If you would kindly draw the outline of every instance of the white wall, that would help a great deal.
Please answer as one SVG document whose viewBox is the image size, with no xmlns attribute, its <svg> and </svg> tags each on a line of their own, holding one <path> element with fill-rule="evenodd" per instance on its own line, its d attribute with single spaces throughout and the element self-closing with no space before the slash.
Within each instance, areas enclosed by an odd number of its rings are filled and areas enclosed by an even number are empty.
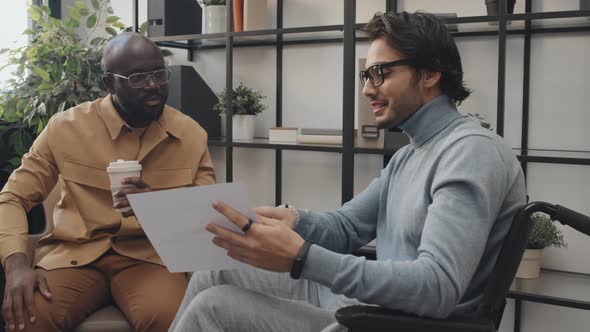
<svg viewBox="0 0 590 332">
<path fill-rule="evenodd" d="M 529 147 L 540 149 L 561 149 L 590 151 L 590 134 L 585 129 L 590 117 L 585 99 L 590 80 L 590 35 L 585 33 L 535 35 L 532 41 Z M 286 46 L 284 50 L 283 95 L 283 122 L 285 126 L 341 128 L 342 119 L 342 46 L 337 44 Z M 285 202 L 318 210 L 329 210 L 339 206 L 341 194 L 341 156 L 336 153 L 283 151 L 283 196 Z M 474 93 L 460 108 L 461 112 L 480 113 L 496 127 L 498 37 L 463 37 L 456 40 L 462 56 L 466 82 Z M 590 214 L 590 167 L 547 164 L 529 164 L 528 192 L 532 200 L 548 200 Z M 234 48 L 234 84 L 241 81 L 264 92 L 268 97 L 265 102 L 269 109 L 258 117 L 256 136 L 267 136 L 267 130 L 275 124 L 275 52 L 274 47 Z M 234 149 L 234 181 L 244 181 L 256 204 L 274 204 L 274 150 Z M 518 148 L 521 140 L 523 49 L 523 36 L 509 36 L 507 44 L 507 65 L 505 137 L 513 147 Z M 523 303 L 523 331 L 584 331 L 590 324 L 590 316 L 582 311 L 539 304 Z M 343 24 L 343 6 L 340 0 L 299 0 L 285 2 L 284 27 L 337 24 Z M 568 249 L 547 249 L 544 265 L 551 268 L 590 273 L 590 258 L 586 253 L 590 247 L 589 238 L 563 227 Z M 400 7 L 408 11 L 455 12 L 460 16 L 485 15 L 484 0 L 399 0 Z M 194 66 L 217 93 L 225 87 L 225 52 L 221 50 L 197 51 Z M 355 193 L 361 191 L 382 168 L 382 157 L 373 155 L 355 155 Z M 578 0 L 534 0 L 534 11 L 578 10 Z M 357 22 L 367 22 L 374 12 L 385 10 L 385 0 L 357 0 Z M 211 151 L 220 183 L 225 180 L 225 150 L 220 147 L 212 147 Z M 115 0 L 113 6 L 117 15 L 123 17 L 124 22 L 131 24 L 131 1 Z M 509 300 L 501 330 L 512 331 L 513 307 Z M 487 24 L 466 24 L 458 26 L 461 31 L 498 28 Z M 584 23 L 584 19 L 547 20 L 533 24 L 549 26 L 562 22 Z M 173 60 L 174 64 L 186 64 L 186 54 L 178 50 Z M 147 0 L 140 0 L 140 22 L 145 21 Z M 357 43 L 357 58 L 365 55 L 368 43 Z M 524 12 L 524 0 L 517 0 L 516 12 Z M 513 22 L 508 29 L 522 28 L 522 22 Z M 269 8 L 276 8 L 276 1 L 270 0 Z"/>
</svg>

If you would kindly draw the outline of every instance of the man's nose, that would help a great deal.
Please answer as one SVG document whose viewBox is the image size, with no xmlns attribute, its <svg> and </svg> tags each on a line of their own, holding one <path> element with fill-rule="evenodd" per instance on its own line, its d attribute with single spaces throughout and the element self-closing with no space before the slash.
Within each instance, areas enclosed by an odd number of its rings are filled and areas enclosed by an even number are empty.
<svg viewBox="0 0 590 332">
<path fill-rule="evenodd" d="M 370 97 L 376 95 L 376 89 L 373 85 L 370 80 L 367 80 L 364 85 L 363 88 L 363 94 L 368 97 Z"/>
</svg>

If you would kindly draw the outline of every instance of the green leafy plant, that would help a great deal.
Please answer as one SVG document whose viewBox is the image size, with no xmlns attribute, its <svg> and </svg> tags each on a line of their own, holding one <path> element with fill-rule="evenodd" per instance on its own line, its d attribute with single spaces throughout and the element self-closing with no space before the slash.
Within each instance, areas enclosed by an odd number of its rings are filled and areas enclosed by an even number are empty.
<svg viewBox="0 0 590 332">
<path fill-rule="evenodd" d="M 266 107 L 261 100 L 267 98 L 259 91 L 254 91 L 246 86 L 241 81 L 237 88 L 234 89 L 232 96 L 232 115 L 256 115 L 263 111 Z M 226 90 L 224 89 L 218 96 L 218 102 L 214 107 L 214 111 L 220 113 L 224 113 L 227 107 L 226 104 Z"/>
<path fill-rule="evenodd" d="M 474 121 L 478 121 L 482 127 L 487 129 L 489 130 L 493 130 L 490 123 L 484 118 L 477 113 L 468 113 L 466 114 L 474 120 Z"/>
<path fill-rule="evenodd" d="M 568 247 L 564 240 L 563 234 L 556 226 L 547 214 L 540 212 L 531 214 L 531 219 L 533 222 L 533 226 L 528 239 L 527 249 L 542 249 L 549 246 L 562 247 Z"/>
<path fill-rule="evenodd" d="M 77 1 L 74 6 L 69 6 L 70 15 L 67 19 L 59 20 L 50 16 L 50 9 L 46 6 L 29 6 L 28 13 L 34 24 L 34 28 L 25 30 L 24 34 L 30 35 L 30 40 L 27 45 L 13 49 L 1 49 L 0 53 L 8 54 L 8 62 L 0 70 L 14 69 L 11 77 L 0 92 L 0 147 L 0 179 L 6 178 L 20 163 L 20 158 L 29 148 L 35 138 L 43 129 L 52 115 L 83 102 L 106 96 L 100 77 L 103 73 L 100 64 L 103 47 L 109 39 L 125 28 L 110 6 L 110 0 L 91 0 L 91 9 L 82 1 Z M 87 38 L 81 38 L 74 30 L 83 24 L 88 30 Z"/>
<path fill-rule="evenodd" d="M 226 1 L 224 0 L 204 0 L 202 1 L 204 6 L 224 5 L 226 5 Z"/>
</svg>

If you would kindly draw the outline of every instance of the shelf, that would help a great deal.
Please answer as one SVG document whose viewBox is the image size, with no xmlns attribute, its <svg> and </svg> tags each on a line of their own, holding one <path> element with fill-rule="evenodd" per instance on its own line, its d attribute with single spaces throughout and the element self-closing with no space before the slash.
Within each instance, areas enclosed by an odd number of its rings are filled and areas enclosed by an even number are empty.
<svg viewBox="0 0 590 332">
<path fill-rule="evenodd" d="M 515 279 L 509 291 L 508 298 L 524 300 L 528 301 L 562 306 L 574 308 L 590 310 L 590 275 L 568 272 L 543 269 L 538 279 Z"/>
<path fill-rule="evenodd" d="M 283 36 L 283 45 L 330 43 L 343 43 L 343 25 L 325 25 L 323 26 L 314 26 L 259 30 L 225 33 L 180 35 L 174 36 L 154 37 L 150 39 L 161 46 L 173 48 L 201 50 L 206 49 L 218 49 L 226 47 L 226 37 L 233 37 L 232 46 L 238 47 L 274 46 L 277 42 L 277 36 Z M 499 16 L 468 16 L 452 18 L 441 18 L 445 23 L 450 24 L 461 25 L 459 30 L 451 33 L 456 37 L 483 36 L 491 36 L 498 35 Z M 525 32 L 522 24 L 509 24 L 513 22 L 535 21 L 542 20 L 585 18 L 590 17 L 590 10 L 576 10 L 572 11 L 543 12 L 520 14 L 510 14 L 506 16 L 507 24 L 507 34 L 512 35 L 519 35 Z M 536 33 L 583 32 L 590 31 L 590 21 L 585 20 L 571 23 L 559 23 L 555 26 L 548 26 L 540 24 L 533 24 L 531 32 Z M 366 36 L 362 30 L 367 23 L 359 23 L 355 25 L 357 30 L 356 41 L 367 41 Z"/>
<path fill-rule="evenodd" d="M 513 150 L 518 159 L 522 161 L 537 163 L 569 164 L 582 165 L 590 165 L 590 151 L 553 150 L 545 149 L 527 149 L 524 155 L 520 149 L 514 148 Z M 266 149 L 287 150 L 320 151 L 343 153 L 343 147 L 338 145 L 321 145 L 289 143 L 270 143 L 267 138 L 257 138 L 250 141 L 234 141 L 229 145 L 233 147 Z M 361 147 L 356 146 L 353 149 L 354 154 L 392 155 L 399 149 L 389 148 L 383 148 Z M 209 146 L 227 146 L 225 138 L 209 139 Z"/>
<path fill-rule="evenodd" d="M 253 140 L 236 140 L 229 143 L 223 138 L 209 140 L 209 145 L 214 146 L 222 146 L 226 147 L 229 145 L 230 147 L 247 148 L 269 149 L 282 150 L 314 151 L 321 152 L 331 152 L 342 153 L 343 149 L 341 145 L 332 145 L 310 144 L 284 143 L 271 143 L 265 138 L 256 138 Z"/>
<path fill-rule="evenodd" d="M 542 269 L 540 277 L 535 279 L 521 279 L 515 278 L 506 297 L 514 299 L 581 309 L 590 310 L 590 275 L 578 273 L 545 269 Z M 370 245 L 366 245 L 352 253 L 357 256 L 363 256 L 370 260 L 376 260 L 376 248 Z"/>
<path fill-rule="evenodd" d="M 590 165 L 590 151 L 561 150 L 541 149 L 528 149 L 523 153 L 518 149 L 513 149 L 519 159 L 523 161 L 534 163 L 568 164 L 571 165 Z"/>
</svg>

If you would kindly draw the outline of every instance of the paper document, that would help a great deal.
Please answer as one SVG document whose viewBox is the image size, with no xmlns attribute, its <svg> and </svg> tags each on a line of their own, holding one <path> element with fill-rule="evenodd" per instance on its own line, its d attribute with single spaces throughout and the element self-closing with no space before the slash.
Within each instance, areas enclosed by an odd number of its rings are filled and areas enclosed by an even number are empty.
<svg viewBox="0 0 590 332">
<path fill-rule="evenodd" d="M 191 272 L 205 270 L 232 269 L 246 266 L 227 256 L 225 249 L 215 246 L 211 241 L 214 235 L 204 229 L 209 222 L 214 222 L 241 233 L 240 229 L 211 207 L 213 201 L 222 201 L 255 220 L 244 185 L 240 183 L 221 184 L 183 188 L 127 195 L 128 199 L 146 235 L 170 272 Z"/>
</svg>

